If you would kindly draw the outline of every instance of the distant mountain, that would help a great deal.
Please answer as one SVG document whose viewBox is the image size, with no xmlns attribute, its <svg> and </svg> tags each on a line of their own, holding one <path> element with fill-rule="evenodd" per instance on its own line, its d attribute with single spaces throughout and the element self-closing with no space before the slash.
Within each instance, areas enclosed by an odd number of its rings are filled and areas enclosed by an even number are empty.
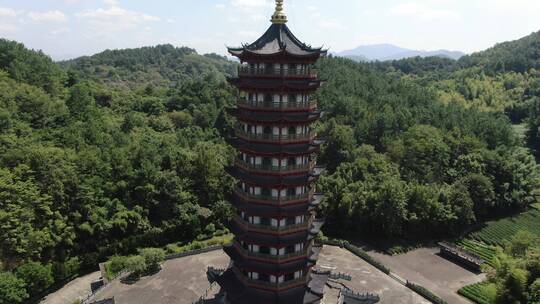
<svg viewBox="0 0 540 304">
<path fill-rule="evenodd" d="M 359 60 L 359 58 L 370 61 L 377 60 L 381 61 L 396 60 L 413 57 L 439 57 L 450 58 L 456 60 L 465 55 L 464 53 L 456 51 L 441 50 L 431 51 L 413 50 L 404 48 L 390 44 L 379 44 L 375 45 L 371 45 L 361 46 L 354 49 L 341 52 L 335 55 L 350 58 L 355 60 Z"/>
</svg>

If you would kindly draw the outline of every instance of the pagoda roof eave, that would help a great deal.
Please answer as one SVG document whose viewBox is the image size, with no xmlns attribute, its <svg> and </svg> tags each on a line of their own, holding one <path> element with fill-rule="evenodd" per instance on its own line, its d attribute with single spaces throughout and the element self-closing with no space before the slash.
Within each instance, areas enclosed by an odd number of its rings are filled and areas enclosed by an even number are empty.
<svg viewBox="0 0 540 304">
<path fill-rule="evenodd" d="M 228 50 L 229 54 L 240 59 L 240 60 L 250 58 L 271 58 L 284 56 L 286 57 L 304 59 L 316 59 L 327 56 L 328 50 L 316 49 L 312 53 L 308 54 L 297 54 L 291 53 L 287 51 L 281 51 L 273 53 L 262 54 L 251 51 L 243 48 L 239 48 L 235 49 L 229 48 Z"/>
</svg>

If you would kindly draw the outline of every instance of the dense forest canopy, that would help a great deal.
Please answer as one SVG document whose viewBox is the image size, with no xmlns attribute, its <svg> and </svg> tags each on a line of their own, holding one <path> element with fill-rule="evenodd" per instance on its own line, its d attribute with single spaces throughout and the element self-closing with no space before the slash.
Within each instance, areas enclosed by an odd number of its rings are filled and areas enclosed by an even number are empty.
<svg viewBox="0 0 540 304">
<path fill-rule="evenodd" d="M 93 268 L 108 256 L 135 252 L 140 247 L 160 247 L 172 242 L 188 242 L 221 229 L 231 213 L 229 202 L 233 181 L 223 171 L 235 156 L 226 141 L 232 134 L 234 122 L 223 110 L 236 104 L 237 93 L 226 83 L 226 76 L 234 74 L 236 64 L 216 55 L 199 55 L 194 50 L 166 45 L 136 49 L 109 51 L 56 64 L 41 52 L 32 51 L 15 42 L 0 40 L 0 271 L 0 303 L 17 303 L 78 272 Z M 326 118 L 317 125 L 318 132 L 328 140 L 318 160 L 329 168 L 317 187 L 328 195 L 322 207 L 328 222 L 325 233 L 347 237 L 364 238 L 370 235 L 385 239 L 402 238 L 412 240 L 459 235 L 471 225 L 498 215 L 527 209 L 536 199 L 539 176 L 536 161 L 515 134 L 511 121 L 528 119 L 531 125 L 530 138 L 535 139 L 534 124 L 540 112 L 538 74 L 535 70 L 534 51 L 522 52 L 530 60 L 527 71 L 507 68 L 498 71 L 487 68 L 497 56 L 506 56 L 498 47 L 509 48 L 514 55 L 522 51 L 513 44 L 504 44 L 460 62 L 439 58 L 416 58 L 384 63 L 360 63 L 340 58 L 326 58 L 317 64 L 320 76 L 329 83 L 316 94 Z M 518 47 L 538 49 L 537 34 Z"/>
</svg>

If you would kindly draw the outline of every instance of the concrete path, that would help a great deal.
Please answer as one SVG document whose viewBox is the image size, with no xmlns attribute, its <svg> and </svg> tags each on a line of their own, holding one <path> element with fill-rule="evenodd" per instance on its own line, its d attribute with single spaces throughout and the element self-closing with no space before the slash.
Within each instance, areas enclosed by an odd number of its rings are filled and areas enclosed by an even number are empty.
<svg viewBox="0 0 540 304">
<path fill-rule="evenodd" d="M 56 292 L 48 295 L 39 304 L 73 304 L 76 300 L 84 298 L 91 293 L 90 283 L 100 278 L 101 273 L 98 271 L 76 279 L 70 282 Z"/>
</svg>

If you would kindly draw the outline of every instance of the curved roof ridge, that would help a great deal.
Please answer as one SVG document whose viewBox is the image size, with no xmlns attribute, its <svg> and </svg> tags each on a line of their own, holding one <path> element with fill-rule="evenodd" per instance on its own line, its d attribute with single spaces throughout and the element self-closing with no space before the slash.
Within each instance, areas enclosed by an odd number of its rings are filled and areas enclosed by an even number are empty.
<svg viewBox="0 0 540 304">
<path fill-rule="evenodd" d="M 246 54 L 263 55 L 274 55 L 284 53 L 295 56 L 319 57 L 327 52 L 321 49 L 323 48 L 313 48 L 309 45 L 299 40 L 291 31 L 286 24 L 272 24 L 261 37 L 251 44 L 242 44 L 242 47 L 236 48 L 227 48 L 232 55 L 240 57 Z"/>
</svg>

